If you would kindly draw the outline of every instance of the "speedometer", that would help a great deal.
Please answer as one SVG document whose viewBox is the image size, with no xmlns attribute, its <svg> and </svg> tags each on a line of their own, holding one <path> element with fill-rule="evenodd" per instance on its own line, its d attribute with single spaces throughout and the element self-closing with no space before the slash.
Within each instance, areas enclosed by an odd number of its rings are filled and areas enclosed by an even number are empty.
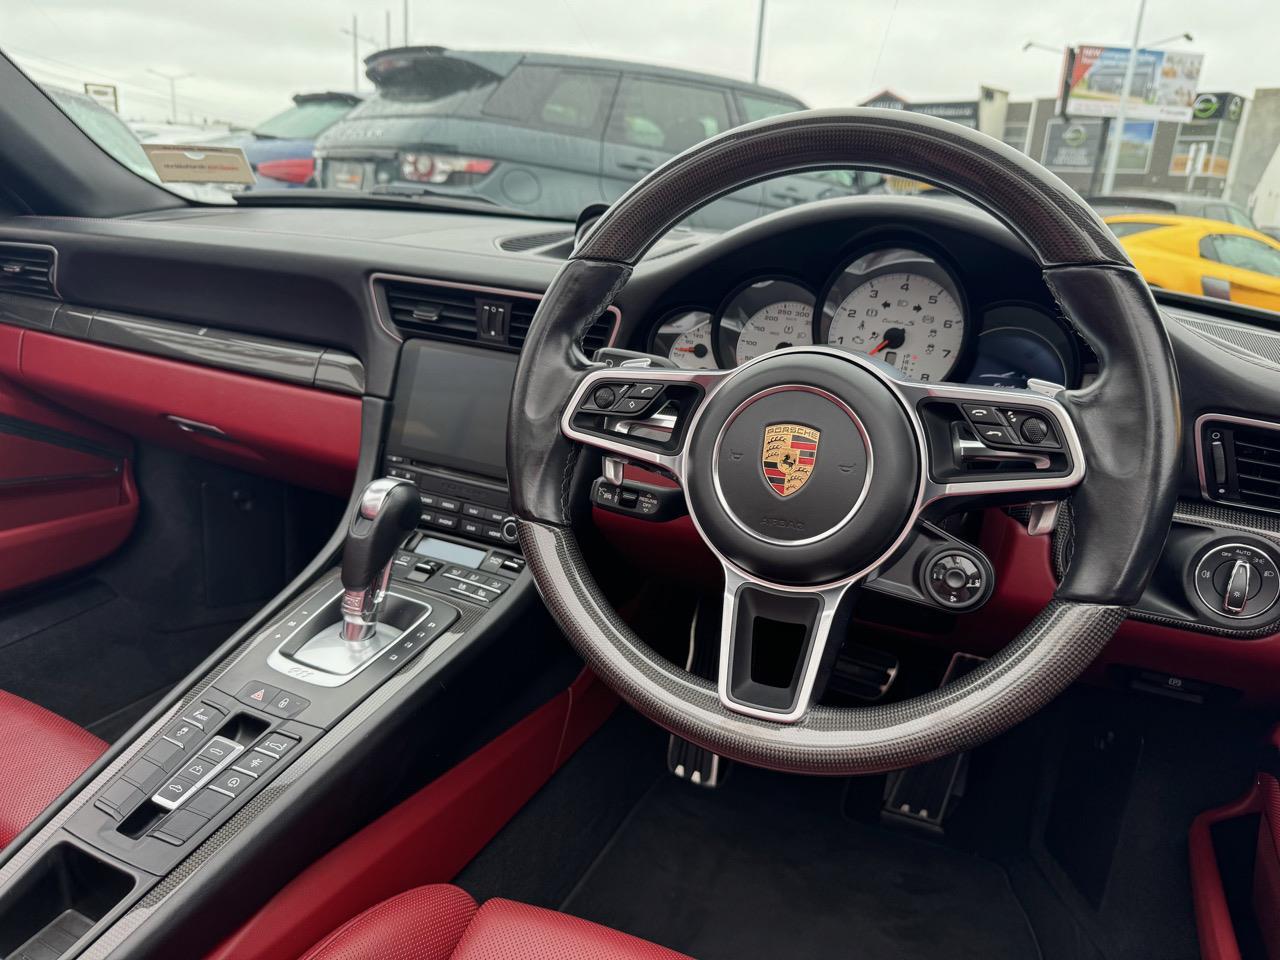
<svg viewBox="0 0 1280 960">
<path fill-rule="evenodd" d="M 873 356 L 897 368 L 908 379 L 927 383 L 949 379 L 965 345 L 965 311 L 960 292 L 949 273 L 937 262 L 914 250 L 892 249 L 868 253 L 845 269 L 832 284 L 823 308 L 823 343 L 843 349 Z"/>
<path fill-rule="evenodd" d="M 719 345 L 721 357 L 734 364 L 740 364 L 771 351 L 812 344 L 815 297 L 807 287 L 788 280 L 764 280 L 750 284 L 732 295 L 720 314 Z"/>
<path fill-rule="evenodd" d="M 785 300 L 766 305 L 749 317 L 739 336 L 735 351 L 736 362 L 740 364 L 764 353 L 793 346 L 812 344 L 812 304 L 794 300 Z"/>
</svg>

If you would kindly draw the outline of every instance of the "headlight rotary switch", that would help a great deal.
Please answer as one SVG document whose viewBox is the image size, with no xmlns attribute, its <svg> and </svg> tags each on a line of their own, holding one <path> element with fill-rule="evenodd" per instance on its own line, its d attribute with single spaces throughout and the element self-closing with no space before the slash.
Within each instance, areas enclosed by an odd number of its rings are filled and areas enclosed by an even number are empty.
<svg viewBox="0 0 1280 960">
<path fill-rule="evenodd" d="M 1198 599 L 1218 616 L 1240 620 L 1256 618 L 1269 611 L 1280 597 L 1280 567 L 1270 554 L 1257 546 L 1235 542 L 1216 544 L 1201 554 L 1194 573 L 1194 584 Z"/>
</svg>

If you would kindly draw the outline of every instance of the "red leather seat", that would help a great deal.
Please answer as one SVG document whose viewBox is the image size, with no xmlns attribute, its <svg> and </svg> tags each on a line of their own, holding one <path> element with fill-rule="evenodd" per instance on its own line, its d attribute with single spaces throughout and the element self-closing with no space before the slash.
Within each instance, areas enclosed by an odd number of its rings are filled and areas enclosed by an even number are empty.
<svg viewBox="0 0 1280 960">
<path fill-rule="evenodd" d="M 306 953 L 303 960 L 525 960 L 691 960 L 684 955 L 588 921 L 536 907 L 500 899 L 489 900 L 479 909 L 471 896 L 458 887 L 441 884 L 416 888 L 377 904 L 340 927 Z"/>
<path fill-rule="evenodd" d="M 59 795 L 107 749 L 106 743 L 74 723 L 22 698 L 0 691 L 0 769 L 5 770 L 4 789 L 0 793 L 0 847 L 6 846 L 51 802 Z"/>
</svg>

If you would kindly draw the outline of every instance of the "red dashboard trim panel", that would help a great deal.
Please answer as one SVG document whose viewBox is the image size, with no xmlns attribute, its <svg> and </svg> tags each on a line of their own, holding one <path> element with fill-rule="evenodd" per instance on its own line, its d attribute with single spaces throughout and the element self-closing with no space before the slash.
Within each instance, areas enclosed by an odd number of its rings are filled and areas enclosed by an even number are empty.
<svg viewBox="0 0 1280 960">
<path fill-rule="evenodd" d="M 26 330 L 18 346 L 16 378 L 26 387 L 131 435 L 162 445 L 293 483 L 343 496 L 349 493 L 359 454 L 361 402 L 356 398 Z M 222 434 L 182 430 L 170 415 L 215 428 Z"/>
</svg>

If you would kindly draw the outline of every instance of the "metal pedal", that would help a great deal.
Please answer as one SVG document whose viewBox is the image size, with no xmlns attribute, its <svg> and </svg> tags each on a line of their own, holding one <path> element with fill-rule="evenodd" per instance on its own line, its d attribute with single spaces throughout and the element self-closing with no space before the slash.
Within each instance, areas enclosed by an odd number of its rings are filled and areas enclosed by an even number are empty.
<svg viewBox="0 0 1280 960">
<path fill-rule="evenodd" d="M 667 757 L 668 767 L 672 774 L 693 784 L 708 788 L 718 787 L 723 777 L 728 762 L 718 755 L 674 735 L 670 735 Z"/>
<path fill-rule="evenodd" d="M 827 685 L 827 690 L 858 699 L 868 701 L 878 700 L 885 695 L 896 678 L 900 667 L 898 658 L 890 653 L 856 643 L 846 642 L 836 661 Z"/>
<path fill-rule="evenodd" d="M 717 787 L 727 772 L 730 763 L 714 753 L 673 734 L 669 738 L 667 761 L 669 771 L 677 777 L 708 789 Z M 713 681 L 716 676 L 718 653 L 718 625 L 712 617 L 708 623 L 702 623 L 699 615 L 704 607 L 700 601 L 695 610 L 689 633 L 689 650 L 685 667 L 688 672 Z"/>
<path fill-rule="evenodd" d="M 894 773 L 887 780 L 880 818 L 884 823 L 898 823 L 935 833 L 943 833 L 945 820 L 955 801 L 963 796 L 969 757 L 967 750 Z M 957 653 L 953 657 L 942 681 L 943 685 L 967 673 L 983 662 L 983 658 Z"/>
</svg>

